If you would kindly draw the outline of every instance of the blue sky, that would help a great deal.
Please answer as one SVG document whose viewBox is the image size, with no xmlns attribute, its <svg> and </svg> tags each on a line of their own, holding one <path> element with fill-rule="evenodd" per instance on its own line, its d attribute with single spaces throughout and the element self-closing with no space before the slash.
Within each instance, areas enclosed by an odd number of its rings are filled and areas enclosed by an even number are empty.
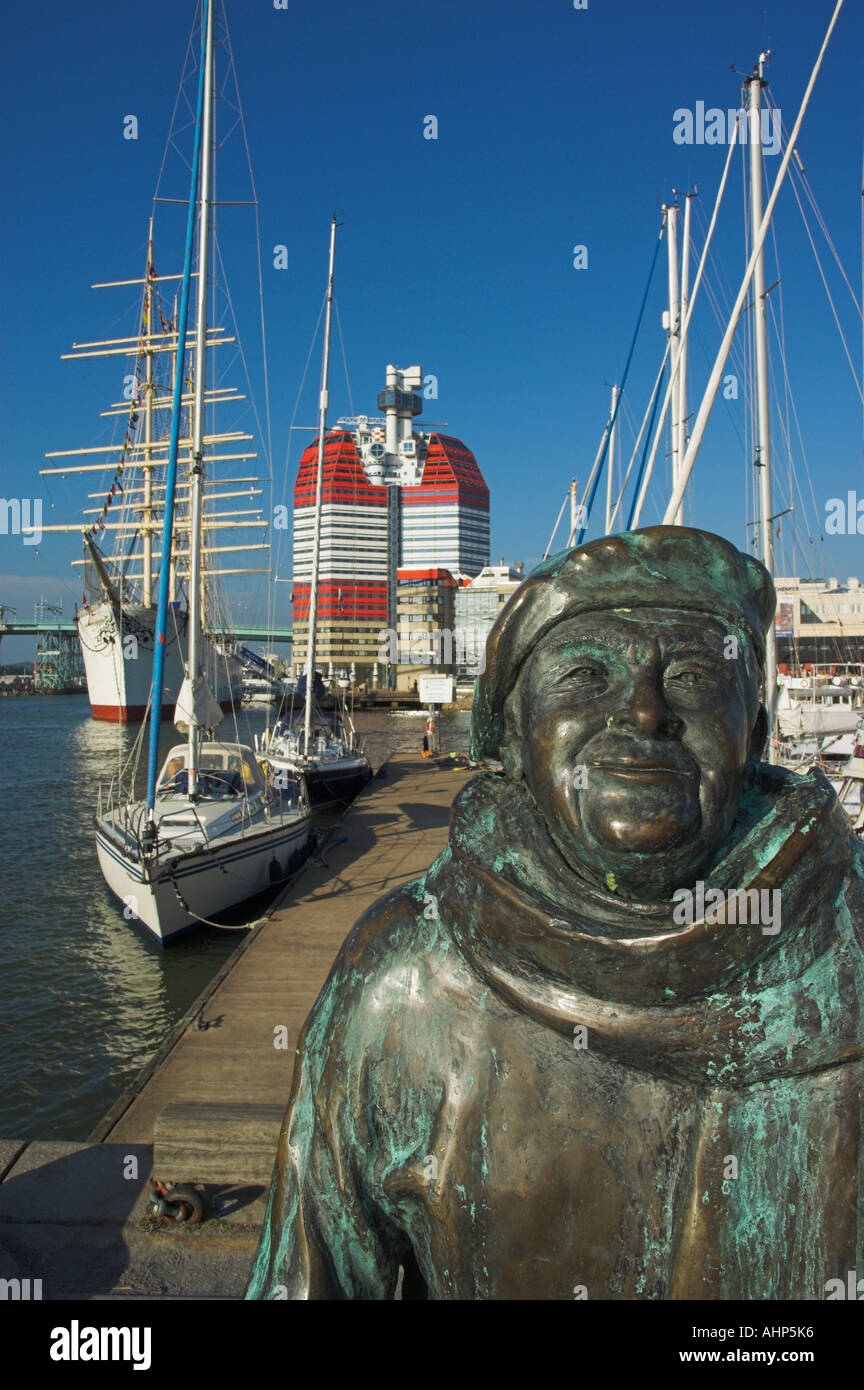
<svg viewBox="0 0 864 1390">
<path fill-rule="evenodd" d="M 741 78 L 767 45 L 771 96 L 790 128 L 831 14 L 832 0 L 592 1 L 581 11 L 568 0 L 426 0 L 290 0 L 283 11 L 267 0 L 228 0 L 227 13 L 257 187 L 263 253 L 274 469 L 281 494 L 292 413 L 323 292 L 329 218 L 341 211 L 336 288 L 354 410 L 374 413 L 386 363 L 419 364 L 438 378 L 439 397 L 426 412 L 473 448 L 492 493 L 492 558 L 538 562 L 572 476 L 586 479 L 608 409 L 609 386 L 620 379 L 658 231 L 662 201 L 699 186 L 693 240 L 700 249 L 727 147 L 673 142 L 675 109 L 738 105 Z M 0 257 L 3 328 L 0 370 L 0 453 L 3 495 L 45 498 L 45 520 L 75 520 L 81 483 L 43 484 L 36 475 L 46 450 L 107 441 L 100 413 L 117 394 L 124 367 L 116 361 L 60 362 L 73 341 L 134 332 L 135 292 L 90 290 L 92 282 L 141 274 L 149 213 L 196 5 L 158 0 L 128 14 L 108 0 L 7 9 L 0 62 L 0 132 L 4 146 Z M 860 537 L 824 538 L 825 501 L 855 488 L 863 498 L 861 405 L 789 182 L 775 215 L 787 366 L 805 449 L 795 436 L 794 462 L 812 514 L 784 518 L 777 543 L 780 572 L 864 574 Z M 807 177 L 856 295 L 861 293 L 862 6 L 846 0 L 798 143 Z M 746 545 L 752 476 L 744 386 L 736 403 L 718 401 L 696 467 L 686 519 Z M 0 535 L 0 600 L 28 614 L 40 589 L 70 612 L 81 586 L 68 561 L 80 552 L 75 538 L 45 537 L 38 548 Z M 218 230 L 254 386 L 263 408 L 252 212 L 225 207 Z M 626 458 L 662 356 L 666 264 L 664 243 L 628 385 L 621 435 Z M 741 158 L 735 155 L 709 280 L 734 298 L 744 263 Z M 722 331 L 705 296 L 694 317 L 689 406 L 695 411 Z M 813 233 L 860 380 L 861 323 L 820 231 Z M 157 216 L 157 267 L 179 271 L 183 211 L 162 205 Z M 226 140 L 222 198 L 249 197 L 237 131 Z M 337 335 L 331 386 L 331 421 L 350 407 Z M 658 467 L 643 525 L 660 519 L 669 486 L 667 464 Z M 185 198 L 187 174 L 179 156 L 168 154 L 161 192 Z M 264 584 L 254 580 L 235 596 L 239 612 L 264 614 Z M 317 348 L 296 420 L 313 423 L 318 369 Z M 775 435 L 780 511 L 789 467 L 778 421 Z M 137 115 L 139 139 L 123 140 L 123 118 Z M 288 269 L 273 268 L 273 247 L 288 246 Z M 573 268 L 573 246 L 587 246 L 588 269 Z M 438 119 L 438 139 L 424 139 L 424 116 Z M 24 643 L 5 643 L 3 660 L 20 659 Z M 779 278 L 771 244 L 766 283 Z M 288 463 L 289 500 L 300 444 Z M 278 616 L 288 621 L 286 584 Z"/>
</svg>

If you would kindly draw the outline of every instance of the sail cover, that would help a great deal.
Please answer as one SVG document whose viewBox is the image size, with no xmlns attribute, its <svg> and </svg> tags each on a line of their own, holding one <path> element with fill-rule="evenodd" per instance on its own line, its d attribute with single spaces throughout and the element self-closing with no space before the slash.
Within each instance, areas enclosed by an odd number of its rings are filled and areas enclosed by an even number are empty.
<svg viewBox="0 0 864 1390">
<path fill-rule="evenodd" d="M 174 724 L 181 733 L 188 733 L 191 724 L 206 729 L 213 729 L 223 720 L 223 712 L 211 691 L 205 676 L 200 674 L 195 680 L 184 679 L 175 705 Z"/>
</svg>

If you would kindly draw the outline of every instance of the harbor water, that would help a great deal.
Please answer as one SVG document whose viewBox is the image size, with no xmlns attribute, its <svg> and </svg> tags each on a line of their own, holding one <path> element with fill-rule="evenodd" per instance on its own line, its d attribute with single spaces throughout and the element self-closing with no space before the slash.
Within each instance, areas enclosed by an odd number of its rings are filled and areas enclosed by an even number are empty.
<svg viewBox="0 0 864 1390">
<path fill-rule="evenodd" d="M 164 950 L 124 916 L 122 908 L 105 887 L 97 862 L 93 821 L 100 783 L 104 789 L 132 748 L 138 730 L 94 721 L 84 694 L 59 697 L 22 696 L 0 700 L 0 749 L 7 772 L 0 819 L 0 1038 L 0 1138 L 81 1141 L 123 1092 L 243 938 L 243 931 L 203 927 Z M 389 751 L 420 750 L 424 727 L 422 717 L 358 711 L 354 722 L 375 764 Z M 467 750 L 469 714 L 459 711 L 441 719 L 441 752 Z M 268 710 L 252 708 L 237 715 L 239 738 L 248 742 L 266 726 Z M 169 724 L 161 734 L 162 753 L 179 738 Z M 230 715 L 219 730 L 223 738 L 236 738 Z M 251 916 L 258 916 L 265 905 L 258 902 Z"/>
</svg>

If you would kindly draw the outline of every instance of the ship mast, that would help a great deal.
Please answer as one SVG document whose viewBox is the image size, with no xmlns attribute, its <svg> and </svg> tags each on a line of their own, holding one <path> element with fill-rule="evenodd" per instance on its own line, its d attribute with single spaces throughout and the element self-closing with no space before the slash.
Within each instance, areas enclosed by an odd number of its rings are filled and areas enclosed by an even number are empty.
<svg viewBox="0 0 864 1390">
<path fill-rule="evenodd" d="M 312 702 L 315 666 L 315 636 L 317 612 L 317 598 L 320 552 L 320 540 L 326 419 L 329 400 L 328 388 L 330 343 L 334 275 L 336 218 L 334 214 L 331 223 L 327 295 L 319 409 L 319 428 L 313 539 L 312 565 L 308 619 L 305 705 L 304 712 L 304 757 L 308 757 L 311 737 Z"/>
<path fill-rule="evenodd" d="M 211 153 L 213 101 L 213 3 L 207 5 L 206 52 L 204 78 L 204 104 L 201 140 L 201 168 L 195 353 L 194 362 L 194 389 L 189 509 L 190 536 L 186 678 L 192 684 L 199 675 L 202 643 L 201 602 L 203 459 L 204 392 L 206 371 L 206 321 L 209 257 Z M 194 701 L 188 729 L 188 796 L 196 793 L 198 752 L 201 740 L 201 728 L 196 719 Z"/>
<path fill-rule="evenodd" d="M 760 520 L 759 524 L 761 560 L 773 578 L 775 573 L 772 527 L 772 500 L 765 280 L 763 243 L 759 248 L 753 275 L 753 297 L 756 367 L 757 421 L 757 466 L 759 473 Z M 763 74 L 768 52 L 761 52 L 751 78 L 746 79 L 749 93 L 749 136 L 751 215 L 751 233 L 755 248 L 763 216 L 761 118 L 761 89 L 765 84 Z M 775 624 L 773 617 L 766 638 L 765 703 L 768 720 L 769 743 L 768 761 L 775 762 L 775 734 L 777 670 Z"/>
</svg>

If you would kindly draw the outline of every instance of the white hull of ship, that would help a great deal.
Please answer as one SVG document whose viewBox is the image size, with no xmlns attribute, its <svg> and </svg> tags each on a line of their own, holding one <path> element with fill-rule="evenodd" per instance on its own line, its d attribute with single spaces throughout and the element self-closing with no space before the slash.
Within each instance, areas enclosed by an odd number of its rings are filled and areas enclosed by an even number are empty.
<svg viewBox="0 0 864 1390">
<path fill-rule="evenodd" d="M 95 719 L 121 723 L 139 722 L 144 719 L 151 692 L 156 613 L 154 609 L 136 605 L 123 605 L 122 628 L 118 626 L 112 604 L 100 602 L 78 610 L 77 621 L 92 714 Z M 184 675 L 186 612 L 172 611 L 169 616 L 166 644 L 162 719 L 171 718 Z M 236 656 L 225 654 L 204 638 L 205 667 L 210 685 L 224 712 L 240 704 L 242 663 Z"/>
</svg>

